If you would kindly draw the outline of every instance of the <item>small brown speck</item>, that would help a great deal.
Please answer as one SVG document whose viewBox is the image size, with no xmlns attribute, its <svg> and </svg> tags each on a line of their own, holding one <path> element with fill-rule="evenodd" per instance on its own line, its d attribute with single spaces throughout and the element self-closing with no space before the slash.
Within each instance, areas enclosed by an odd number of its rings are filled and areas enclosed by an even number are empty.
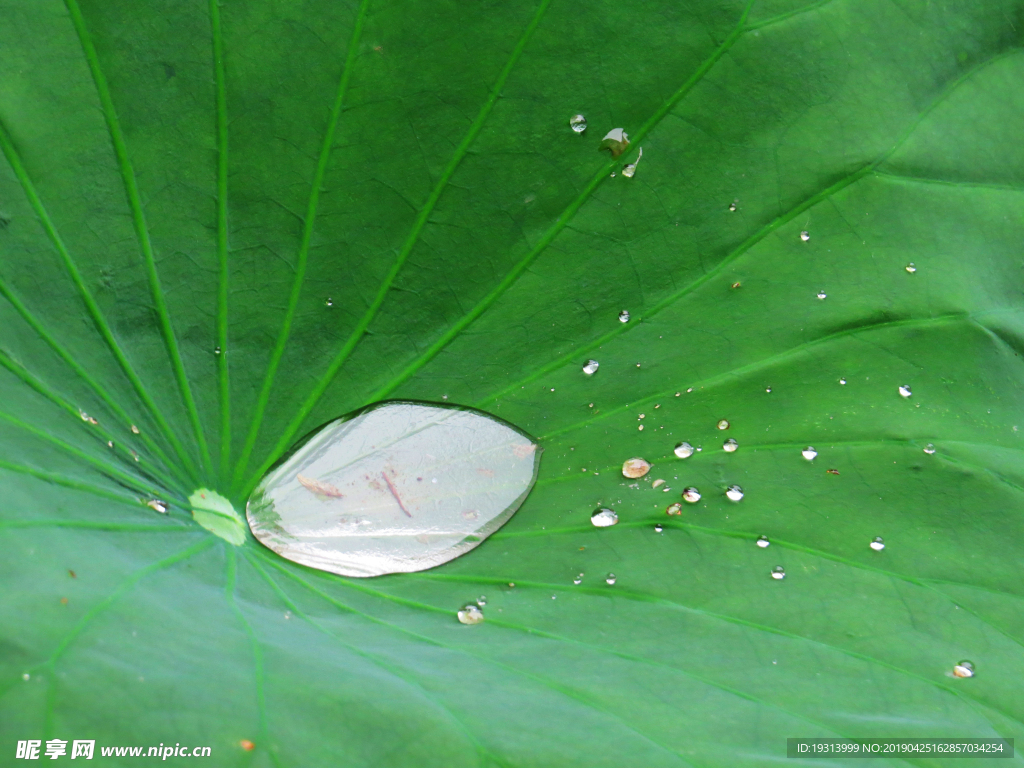
<svg viewBox="0 0 1024 768">
<path fill-rule="evenodd" d="M 63 605 L 67 605 L 68 603 L 68 598 L 66 597 L 62 597 L 60 600 L 61 604 Z"/>
<path fill-rule="evenodd" d="M 251 741 L 246 739 L 242 739 L 239 744 L 242 749 L 246 751 L 251 751 L 255 749 L 255 744 Z"/>
<path fill-rule="evenodd" d="M 837 475 L 841 474 L 840 473 L 837 469 L 826 469 L 827 473 Z"/>
<path fill-rule="evenodd" d="M 69 569 L 68 572 L 71 578 L 77 578 L 77 576 L 74 570 Z"/>
</svg>

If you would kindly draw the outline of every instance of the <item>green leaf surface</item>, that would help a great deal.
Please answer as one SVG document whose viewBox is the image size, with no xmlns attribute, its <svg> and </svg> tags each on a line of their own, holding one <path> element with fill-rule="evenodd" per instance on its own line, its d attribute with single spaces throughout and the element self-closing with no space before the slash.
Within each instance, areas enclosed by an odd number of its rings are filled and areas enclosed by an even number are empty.
<svg viewBox="0 0 1024 768">
<path fill-rule="evenodd" d="M 1024 244 L 1024 4 L 1018 0 L 694 0 L 439 2 L 8 0 L 0 5 L 0 533 L 0 752 L 6 765 L 18 739 L 96 739 L 99 745 L 209 745 L 217 766 L 645 766 L 765 766 L 784 759 L 787 736 L 1024 737 L 1024 493 L 1022 381 Z M 338 577 L 284 561 L 249 537 L 237 548 L 194 521 L 188 497 L 199 487 L 222 493 L 238 510 L 264 471 L 310 428 L 388 397 L 443 402 L 486 409 L 536 437 L 545 451 L 536 488 L 510 522 L 474 551 L 432 571 L 362 580 Z M 631 146 L 617 159 L 598 147 L 613 127 L 628 132 Z M 485 622 L 464 627 L 455 611 L 483 594 Z M 621 462 L 639 455 L 654 465 L 642 481 L 623 479 Z M 663 512 L 691 484 L 704 496 L 674 517 Z M 598 505 L 616 509 L 620 523 L 599 530 L 588 519 Z M 935 758 L 889 758 L 876 765 L 940 765 Z M 683 439 L 704 449 L 684 462 L 672 454 Z M 951 676 L 961 659 L 974 662 L 973 679 Z M 579 112 L 590 127 L 578 135 L 568 123 Z M 732 483 L 746 492 L 738 504 L 723 495 Z M 644 149 L 634 177 L 620 173 Z"/>
</svg>

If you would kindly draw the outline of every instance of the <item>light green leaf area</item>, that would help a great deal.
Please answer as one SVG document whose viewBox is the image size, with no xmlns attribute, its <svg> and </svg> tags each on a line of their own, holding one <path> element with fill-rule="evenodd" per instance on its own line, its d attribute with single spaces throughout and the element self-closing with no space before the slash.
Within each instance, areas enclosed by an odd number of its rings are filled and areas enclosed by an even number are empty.
<svg viewBox="0 0 1024 768">
<path fill-rule="evenodd" d="M 205 488 L 201 488 L 192 494 L 189 498 L 194 520 L 209 531 L 236 546 L 242 545 L 246 539 L 246 525 L 231 504 L 230 500 L 218 493 Z"/>
<path fill-rule="evenodd" d="M 1024 336 L 1024 3 L 887 0 L 639 0 L 463 2 L 7 0 L 0 5 L 0 389 L 0 748 L 7 761 L 18 739 L 95 739 L 99 745 L 209 745 L 217 766 L 765 767 L 785 760 L 786 737 L 1024 737 L 1024 409 L 1021 404 Z M 239 509 L 265 470 L 313 427 L 389 397 L 476 406 L 533 435 L 544 450 L 537 485 L 515 517 L 476 550 L 430 571 L 360 580 L 338 577 L 284 561 L 249 537 L 237 548 L 193 520 L 188 496 L 207 487 Z M 617 159 L 598 147 L 612 128 L 627 131 L 631 146 Z M 460 625 L 455 611 L 483 594 L 485 622 Z M 621 462 L 637 455 L 654 465 L 641 481 L 622 477 Z M 619 524 L 596 529 L 588 519 L 598 505 L 616 509 Z M 697 486 L 703 500 L 666 516 L 684 486 Z M 938 759 L 891 757 L 874 765 L 939 765 Z M 682 461 L 672 451 L 684 439 L 703 450 Z M 958 661 L 972 661 L 974 678 L 953 677 Z M 589 127 L 578 135 L 568 123 L 579 112 Z M 723 492 L 735 483 L 746 495 L 735 504 Z"/>
</svg>

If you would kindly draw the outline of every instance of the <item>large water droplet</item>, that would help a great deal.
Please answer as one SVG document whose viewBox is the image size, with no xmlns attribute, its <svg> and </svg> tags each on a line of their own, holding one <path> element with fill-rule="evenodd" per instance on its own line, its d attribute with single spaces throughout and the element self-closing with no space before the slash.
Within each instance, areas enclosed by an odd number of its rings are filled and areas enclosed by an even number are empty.
<svg viewBox="0 0 1024 768">
<path fill-rule="evenodd" d="M 591 514 L 591 522 L 596 527 L 609 527 L 618 523 L 618 516 L 616 512 L 607 508 L 600 508 Z"/>
<path fill-rule="evenodd" d="M 875 537 L 869 544 L 870 548 L 875 551 L 881 551 L 885 549 L 884 540 L 880 537 Z"/>
<path fill-rule="evenodd" d="M 616 582 L 616 577 L 614 573 L 609 573 L 605 580 L 608 585 L 614 585 Z"/>
<path fill-rule="evenodd" d="M 628 310 L 623 310 L 619 312 L 618 318 L 621 323 L 625 323 L 629 321 L 630 317 L 630 314 Z"/>
<path fill-rule="evenodd" d="M 624 166 L 622 170 L 622 175 L 628 178 L 632 178 L 641 159 L 643 154 L 643 149 L 640 147 L 638 156 L 635 162 Z"/>
<path fill-rule="evenodd" d="M 780 580 L 784 579 L 786 575 L 785 570 L 782 566 L 775 566 L 771 572 L 771 576 L 773 579 Z"/>
<path fill-rule="evenodd" d="M 744 496 L 742 488 L 737 485 L 730 485 L 726 491 L 726 495 L 729 500 L 736 502 L 740 501 Z"/>
<path fill-rule="evenodd" d="M 818 453 L 812 446 L 808 446 L 808 447 L 801 451 L 801 455 L 808 461 L 813 461 L 817 457 Z"/>
<path fill-rule="evenodd" d="M 697 488 L 692 486 L 684 489 L 682 495 L 683 500 L 689 503 L 697 503 L 701 498 L 701 494 Z"/>
<path fill-rule="evenodd" d="M 467 625 L 473 625 L 478 624 L 484 621 L 484 615 L 477 605 L 470 603 L 457 612 L 457 617 L 460 622 Z"/>
<path fill-rule="evenodd" d="M 622 473 L 626 478 L 635 479 L 645 476 L 650 470 L 651 466 L 649 462 L 639 457 L 635 457 L 627 460 L 623 463 L 622 469 Z"/>
<path fill-rule="evenodd" d="M 736 440 L 731 437 L 724 442 L 723 446 L 723 450 L 727 452 L 734 452 L 738 449 L 738 444 Z"/>
<path fill-rule="evenodd" d="M 674 454 L 681 459 L 686 459 L 693 455 L 694 451 L 694 447 L 687 442 L 681 442 L 674 448 Z"/>
<path fill-rule="evenodd" d="M 730 428 L 730 423 L 727 419 L 723 419 L 717 422 L 717 429 L 722 430 L 726 430 Z"/>
<path fill-rule="evenodd" d="M 973 663 L 967 660 L 962 660 L 953 667 L 953 675 L 958 678 L 970 678 L 974 676 L 975 672 Z"/>
<path fill-rule="evenodd" d="M 905 398 L 908 398 L 912 396 L 912 391 L 909 385 L 901 385 L 898 389 L 900 395 Z"/>
<path fill-rule="evenodd" d="M 682 504 L 676 502 L 669 505 L 666 509 L 666 515 L 673 516 L 680 515 L 682 512 Z M 685 499 L 687 491 L 696 491 L 696 489 L 687 489 L 682 493 Z M 699 493 L 698 495 L 696 500 L 699 500 Z"/>
<path fill-rule="evenodd" d="M 575 133 L 579 134 L 585 131 L 587 127 L 587 122 L 585 116 L 581 114 L 577 114 L 570 118 L 569 123 L 570 127 Z"/>
<path fill-rule="evenodd" d="M 935 453 L 937 448 L 932 444 L 930 443 L 925 446 L 923 450 L 926 454 L 931 455 Z"/>
<path fill-rule="evenodd" d="M 295 562 L 347 576 L 374 576 L 387 573 L 418 571 L 444 563 L 476 547 L 515 513 L 532 487 L 540 459 L 540 449 L 529 437 L 502 421 L 473 410 L 405 402 L 387 402 L 327 423 L 264 477 L 248 501 L 247 516 L 254 535 L 268 548 Z"/>
<path fill-rule="evenodd" d="M 766 548 L 770 546 L 770 542 L 769 537 L 765 535 L 760 535 L 756 541 L 757 546 L 761 548 Z"/>
<path fill-rule="evenodd" d="M 592 375 L 597 372 L 600 364 L 597 360 L 590 359 L 582 368 L 582 371 L 588 376 Z"/>
<path fill-rule="evenodd" d="M 599 148 L 600 149 L 606 149 L 610 151 L 613 157 L 617 157 L 623 153 L 629 145 L 629 141 L 628 134 L 621 128 L 614 128 L 606 134 Z"/>
</svg>

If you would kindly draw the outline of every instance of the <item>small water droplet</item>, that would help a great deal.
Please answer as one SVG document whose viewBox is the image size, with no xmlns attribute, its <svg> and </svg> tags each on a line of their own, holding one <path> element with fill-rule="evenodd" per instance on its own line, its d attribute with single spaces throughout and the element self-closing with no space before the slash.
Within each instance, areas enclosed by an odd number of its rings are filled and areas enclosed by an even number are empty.
<svg viewBox="0 0 1024 768">
<path fill-rule="evenodd" d="M 826 292 L 823 290 L 819 290 L 817 294 L 816 295 L 819 300 L 824 300 L 828 297 L 827 296 Z"/>
<path fill-rule="evenodd" d="M 484 615 L 477 605 L 468 603 L 465 607 L 457 612 L 457 617 L 460 622 L 467 625 L 473 625 L 478 624 L 484 621 Z"/>
<path fill-rule="evenodd" d="M 728 209 L 730 212 L 735 212 L 737 209 L 738 200 L 734 200 L 729 206 Z"/>
<path fill-rule="evenodd" d="M 686 459 L 693 455 L 694 451 L 694 447 L 687 442 L 681 442 L 674 448 L 674 454 L 681 459 Z"/>
<path fill-rule="evenodd" d="M 487 600 L 485 595 L 482 595 L 477 598 L 476 603 L 480 608 L 486 606 Z"/>
<path fill-rule="evenodd" d="M 623 310 L 619 312 L 618 318 L 621 323 L 625 323 L 629 321 L 630 317 L 630 314 L 628 310 Z"/>
<path fill-rule="evenodd" d="M 727 452 L 735 452 L 738 447 L 738 442 L 734 439 L 730 438 L 724 442 L 723 446 L 723 450 Z"/>
<path fill-rule="evenodd" d="M 926 454 L 931 455 L 935 453 L 937 448 L 932 444 L 930 443 L 925 446 L 923 450 Z"/>
<path fill-rule="evenodd" d="M 114 449 L 114 442 L 112 441 L 108 441 L 107 444 L 108 448 Z"/>
<path fill-rule="evenodd" d="M 809 241 L 810 237 L 809 232 L 805 230 L 800 232 L 800 239 L 805 242 Z"/>
<path fill-rule="evenodd" d="M 910 387 L 906 385 L 901 385 L 898 389 L 900 395 L 905 398 L 908 398 L 912 396 L 912 391 Z"/>
<path fill-rule="evenodd" d="M 93 417 L 92 417 L 85 412 L 79 409 L 80 416 L 82 420 L 88 423 L 93 425 L 97 425 L 98 421 Z"/>
<path fill-rule="evenodd" d="M 730 428 L 730 421 L 723 419 L 718 421 L 716 426 L 720 430 L 726 430 Z"/>
<path fill-rule="evenodd" d="M 812 446 L 809 446 L 800 453 L 806 461 L 813 461 L 817 457 L 818 453 Z"/>
<path fill-rule="evenodd" d="M 146 501 L 146 505 L 159 513 L 166 514 L 167 512 L 167 504 L 161 500 L 157 499 L 151 499 Z"/>
<path fill-rule="evenodd" d="M 958 678 L 970 678 L 974 676 L 975 672 L 973 663 L 967 660 L 962 660 L 953 667 L 953 675 Z"/>
<path fill-rule="evenodd" d="M 907 272 L 912 274 L 916 272 L 918 270 L 913 262 L 910 262 L 905 268 Z"/>
<path fill-rule="evenodd" d="M 587 126 L 587 122 L 585 116 L 581 114 L 577 114 L 570 118 L 569 123 L 570 127 L 575 133 L 580 134 L 586 130 Z"/>
<path fill-rule="evenodd" d="M 618 523 L 618 516 L 615 511 L 607 508 L 601 508 L 592 513 L 591 518 L 592 524 L 596 527 L 609 527 Z"/>
<path fill-rule="evenodd" d="M 608 585 L 614 585 L 616 582 L 616 577 L 614 573 L 609 573 L 605 580 Z"/>
<path fill-rule="evenodd" d="M 598 370 L 600 363 L 596 360 L 591 359 L 582 367 L 582 371 L 589 376 L 594 374 Z"/>
<path fill-rule="evenodd" d="M 625 477 L 633 479 L 639 478 L 645 476 L 650 470 L 651 466 L 649 462 L 639 457 L 635 457 L 627 460 L 623 463 L 622 469 L 622 473 Z M 640 429 L 643 429 L 641 424 Z"/>
<path fill-rule="evenodd" d="M 330 307 L 334 306 L 333 305 L 333 300 L 331 297 L 327 297 L 325 301 L 325 306 Z"/>
<path fill-rule="evenodd" d="M 666 509 L 666 515 L 672 516 L 681 515 L 682 511 L 682 505 L 678 501 L 669 505 Z M 696 489 L 686 489 L 683 493 L 685 498 L 687 491 L 696 491 Z M 696 500 L 699 500 L 699 493 L 698 496 Z"/>
<path fill-rule="evenodd" d="M 840 378 L 839 380 L 839 384 L 842 385 L 846 385 L 847 382 L 845 378 Z"/>
<path fill-rule="evenodd" d="M 658 533 L 662 533 L 663 531 L 663 526 L 660 524 L 656 524 L 654 527 L 655 532 Z"/>
<path fill-rule="evenodd" d="M 293 617 L 291 611 L 287 610 L 286 610 L 283 615 L 284 620 L 289 620 Z"/>
<path fill-rule="evenodd" d="M 767 394 L 772 392 L 772 388 L 771 386 L 767 386 L 765 390 Z"/>
<path fill-rule="evenodd" d="M 740 501 L 744 496 L 742 488 L 737 485 L 731 485 L 726 491 L 726 495 L 729 500 L 736 502 Z"/>
<path fill-rule="evenodd" d="M 665 484 L 666 480 L 660 478 L 655 480 L 654 480 L 652 484 L 652 488 L 657 488 L 664 484 Z"/>
<path fill-rule="evenodd" d="M 689 503 L 697 503 L 701 498 L 701 494 L 697 488 L 692 486 L 684 489 L 682 495 L 683 500 Z"/>
<path fill-rule="evenodd" d="M 580 572 L 578 576 L 573 579 L 573 583 L 576 585 L 582 584 L 581 583 L 584 577 L 584 573 Z"/>
<path fill-rule="evenodd" d="M 140 430 L 139 429 L 136 425 L 132 424 L 131 427 L 131 431 L 135 434 L 140 434 Z"/>
<path fill-rule="evenodd" d="M 777 566 L 772 569 L 771 573 L 771 577 L 777 580 L 781 580 L 785 578 L 785 569 L 781 566 Z"/>
<path fill-rule="evenodd" d="M 760 535 L 756 541 L 757 546 L 761 548 L 766 548 L 770 545 L 770 541 L 767 535 Z"/>
<path fill-rule="evenodd" d="M 217 345 L 214 349 L 214 354 L 219 356 L 222 352 L 221 347 Z"/>
<path fill-rule="evenodd" d="M 25 681 L 29 681 L 31 677 L 32 676 L 28 673 L 23 673 L 21 678 Z"/>
<path fill-rule="evenodd" d="M 875 537 L 869 544 L 870 548 L 875 551 L 882 551 L 885 547 L 884 540 L 880 537 Z"/>
<path fill-rule="evenodd" d="M 140 460 L 139 454 L 135 451 L 134 450 L 130 450 L 130 452 L 136 462 L 139 462 Z"/>
</svg>

